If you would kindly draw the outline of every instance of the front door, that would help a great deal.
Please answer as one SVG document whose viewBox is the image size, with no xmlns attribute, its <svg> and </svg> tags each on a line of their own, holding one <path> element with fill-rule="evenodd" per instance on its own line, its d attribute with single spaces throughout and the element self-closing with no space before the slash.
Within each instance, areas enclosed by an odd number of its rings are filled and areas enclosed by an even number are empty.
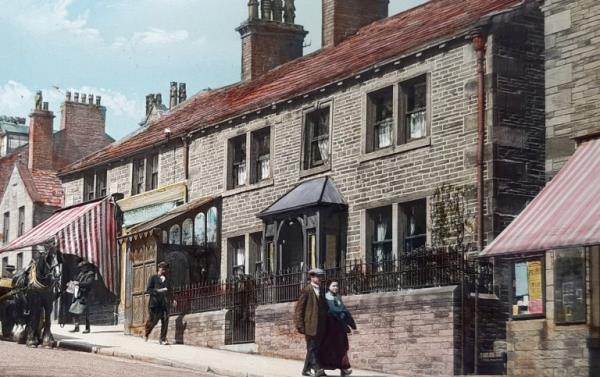
<svg viewBox="0 0 600 377">
<path fill-rule="evenodd" d="M 278 245 L 281 270 L 285 273 L 287 271 L 298 270 L 303 266 L 304 256 L 304 247 L 303 232 L 301 224 L 296 220 L 287 220 L 282 224 L 278 239 Z"/>
<path fill-rule="evenodd" d="M 156 273 L 157 249 L 157 242 L 152 238 L 147 238 L 134 242 L 130 255 L 132 267 L 132 298 L 130 314 L 130 332 L 135 335 L 143 335 L 145 321 L 148 319 L 148 304 L 149 296 L 146 292 L 147 283 L 150 277 Z"/>
</svg>

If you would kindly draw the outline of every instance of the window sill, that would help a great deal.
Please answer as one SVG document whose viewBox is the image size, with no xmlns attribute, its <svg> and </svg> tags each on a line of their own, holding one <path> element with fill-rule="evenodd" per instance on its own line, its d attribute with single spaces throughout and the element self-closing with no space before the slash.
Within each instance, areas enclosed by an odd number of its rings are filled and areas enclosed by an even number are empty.
<svg viewBox="0 0 600 377">
<path fill-rule="evenodd" d="M 359 157 L 359 162 L 363 163 L 369 161 L 381 158 L 422 148 L 426 147 L 431 146 L 431 138 L 430 136 L 410 142 L 406 144 L 396 145 L 372 152 L 370 152 L 363 154 Z"/>
<path fill-rule="evenodd" d="M 331 166 L 330 163 L 328 163 L 323 165 L 308 169 L 302 169 L 300 172 L 300 178 L 304 178 L 310 176 L 322 173 L 331 170 Z"/>
<path fill-rule="evenodd" d="M 242 186 L 234 189 L 230 189 L 226 191 L 222 194 L 222 197 L 227 197 L 236 195 L 242 193 L 256 190 L 261 189 L 265 187 L 274 186 L 274 178 L 268 178 L 256 183 L 246 186 Z"/>
</svg>

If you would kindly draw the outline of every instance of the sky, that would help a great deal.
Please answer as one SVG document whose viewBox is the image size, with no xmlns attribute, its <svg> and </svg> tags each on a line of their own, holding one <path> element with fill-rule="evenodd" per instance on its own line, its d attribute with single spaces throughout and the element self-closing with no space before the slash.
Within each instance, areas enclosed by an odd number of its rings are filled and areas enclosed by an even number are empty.
<svg viewBox="0 0 600 377">
<path fill-rule="evenodd" d="M 163 104 L 168 102 L 169 82 L 186 82 L 188 97 L 206 88 L 216 88 L 239 81 L 241 47 L 239 34 L 234 30 L 247 16 L 246 0 L 0 0 L 0 34 L 3 40 L 0 52 L 0 115 L 27 117 L 33 105 L 35 92 L 42 89 L 44 99 L 58 118 L 65 91 L 102 95 L 102 104 L 107 107 L 107 133 L 118 139 L 137 129 L 144 114 L 145 96 L 150 93 L 163 93 Z M 303 25 L 309 33 L 305 41 L 305 54 L 319 49 L 321 42 L 321 0 L 296 0 L 297 23 Z M 423 3 L 426 0 L 390 0 L 390 15 Z"/>
</svg>

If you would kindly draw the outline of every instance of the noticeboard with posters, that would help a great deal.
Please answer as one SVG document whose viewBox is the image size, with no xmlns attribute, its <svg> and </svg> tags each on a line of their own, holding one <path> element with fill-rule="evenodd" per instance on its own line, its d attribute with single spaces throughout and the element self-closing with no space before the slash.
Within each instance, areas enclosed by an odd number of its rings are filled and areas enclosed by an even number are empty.
<svg viewBox="0 0 600 377">
<path fill-rule="evenodd" d="M 564 249 L 555 251 L 554 274 L 555 322 L 558 324 L 586 323 L 586 266 L 585 253 L 583 248 L 575 248 L 573 249 Z"/>
<path fill-rule="evenodd" d="M 541 258 L 518 261 L 513 264 L 513 280 L 512 303 L 512 318 L 523 318 L 544 316 L 544 309 L 545 305 L 544 292 L 544 265 Z"/>
</svg>

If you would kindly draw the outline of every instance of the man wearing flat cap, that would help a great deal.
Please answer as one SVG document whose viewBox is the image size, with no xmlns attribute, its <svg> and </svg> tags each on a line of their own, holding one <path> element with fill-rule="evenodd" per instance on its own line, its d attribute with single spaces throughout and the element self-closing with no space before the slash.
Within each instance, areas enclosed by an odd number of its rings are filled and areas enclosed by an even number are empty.
<svg viewBox="0 0 600 377">
<path fill-rule="evenodd" d="M 167 336 L 169 316 L 169 311 L 172 301 L 173 294 L 169 277 L 167 275 L 169 264 L 163 261 L 158 264 L 158 273 L 150 277 L 148 283 L 146 292 L 150 294 L 149 305 L 149 318 L 145 325 L 145 340 L 147 341 L 150 334 L 160 319 L 161 325 L 161 330 L 159 344 L 168 345 Z"/>
<path fill-rule="evenodd" d="M 320 287 L 321 279 L 325 274 L 323 270 L 316 268 L 309 271 L 310 283 L 303 288 L 295 308 L 294 321 L 297 331 L 305 336 L 307 351 L 304 367 L 302 373 L 303 376 L 325 376 L 324 370 L 321 367 L 317 356 L 319 347 L 323 339 L 327 317 L 328 307 L 325 298 L 325 291 Z M 310 373 L 312 368 L 315 373 Z"/>
<path fill-rule="evenodd" d="M 79 272 L 76 278 L 77 285 L 73 298 L 73 303 L 69 310 L 74 316 L 74 329 L 70 332 L 79 332 L 79 326 L 82 319 L 85 319 L 85 330 L 81 333 L 85 334 L 90 333 L 89 308 L 90 302 L 90 294 L 93 283 L 95 279 L 95 266 L 91 263 L 85 260 L 83 260 L 77 264 Z"/>
</svg>

